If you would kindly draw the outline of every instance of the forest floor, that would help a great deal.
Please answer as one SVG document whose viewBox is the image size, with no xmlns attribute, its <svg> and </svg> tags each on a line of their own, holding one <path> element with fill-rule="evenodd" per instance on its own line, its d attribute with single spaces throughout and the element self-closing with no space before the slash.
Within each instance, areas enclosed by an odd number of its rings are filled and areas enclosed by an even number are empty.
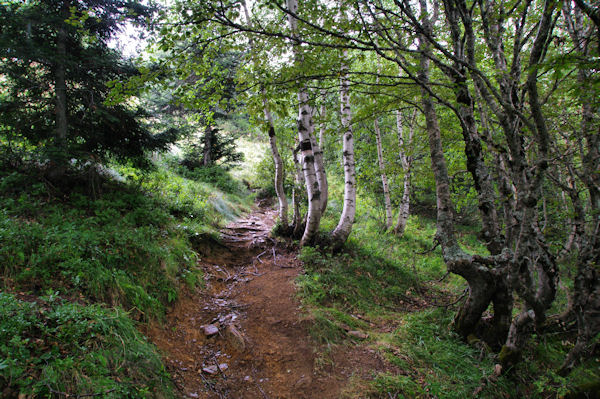
<svg viewBox="0 0 600 399">
<path fill-rule="evenodd" d="M 311 337 L 309 331 L 312 321 L 301 305 L 296 295 L 295 278 L 304 271 L 293 247 L 284 241 L 278 241 L 270 236 L 276 215 L 275 211 L 267 207 L 260 207 L 251 214 L 228 225 L 221 232 L 220 240 L 205 242 L 198 249 L 202 257 L 200 264 L 204 270 L 205 286 L 193 292 L 188 291 L 168 312 L 165 322 L 152 324 L 145 333 L 155 343 L 165 356 L 165 363 L 183 396 L 193 398 L 260 398 L 269 399 L 298 398 L 339 398 L 380 372 L 391 371 L 392 367 L 381 358 L 378 352 L 361 343 L 362 332 L 348 330 L 348 334 L 357 338 L 356 344 L 330 348 L 316 342 Z"/>
</svg>

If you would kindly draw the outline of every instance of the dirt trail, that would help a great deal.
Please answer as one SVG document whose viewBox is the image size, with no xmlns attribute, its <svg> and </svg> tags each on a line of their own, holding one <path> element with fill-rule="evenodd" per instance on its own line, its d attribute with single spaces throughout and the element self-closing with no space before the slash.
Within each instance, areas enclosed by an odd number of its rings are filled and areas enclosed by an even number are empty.
<svg viewBox="0 0 600 399">
<path fill-rule="evenodd" d="M 295 295 L 294 279 L 301 271 L 301 266 L 293 251 L 269 236 L 276 214 L 272 209 L 259 209 L 247 217 L 229 225 L 221 231 L 221 241 L 203 245 L 200 249 L 202 257 L 201 264 L 205 271 L 206 287 L 179 300 L 169 313 L 165 325 L 153 325 L 146 332 L 149 337 L 166 355 L 165 362 L 183 395 L 191 398 L 328 399 L 339 398 L 350 382 L 350 378 L 362 380 L 387 367 L 374 351 L 360 345 L 349 347 L 341 346 L 326 356 L 328 362 L 324 367 L 318 361 L 320 348 L 309 336 L 310 320 L 303 316 Z"/>
</svg>

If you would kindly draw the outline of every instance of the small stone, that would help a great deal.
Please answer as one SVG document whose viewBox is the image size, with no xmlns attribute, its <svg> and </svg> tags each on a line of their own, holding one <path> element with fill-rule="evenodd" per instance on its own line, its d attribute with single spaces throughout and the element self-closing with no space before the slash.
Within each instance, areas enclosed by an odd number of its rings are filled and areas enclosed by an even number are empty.
<svg viewBox="0 0 600 399">
<path fill-rule="evenodd" d="M 218 370 L 216 365 L 213 365 L 202 368 L 202 369 L 205 373 L 213 375 L 217 374 L 219 370 Z M 219 363 L 219 368 L 221 372 L 222 372 L 228 369 L 228 364 L 224 363 L 220 364 Z"/>
<path fill-rule="evenodd" d="M 217 373 L 218 370 L 217 369 L 216 365 L 212 365 L 212 366 L 205 367 L 202 369 L 205 373 L 213 375 Z"/>
<path fill-rule="evenodd" d="M 353 331 L 349 331 L 347 334 L 355 338 L 362 339 L 366 339 L 368 338 L 368 334 L 365 333 L 360 331 L 355 330 Z"/>
<path fill-rule="evenodd" d="M 243 352 L 246 347 L 246 343 L 245 339 L 243 335 L 233 324 L 229 324 L 226 328 L 225 332 L 225 336 L 230 345 L 237 349 L 238 351 Z"/>
<path fill-rule="evenodd" d="M 502 372 L 502 366 L 499 364 L 495 364 L 494 369 L 494 375 L 496 376 L 500 376 Z"/>
<path fill-rule="evenodd" d="M 218 334 L 219 330 L 218 329 L 215 325 L 211 324 L 203 326 L 203 328 L 204 334 L 208 337 Z"/>
<path fill-rule="evenodd" d="M 251 383 L 253 382 L 253 380 L 251 376 L 245 376 L 243 380 L 246 382 Z"/>
<path fill-rule="evenodd" d="M 312 381 L 311 377 L 303 375 L 294 385 L 295 387 L 300 388 L 307 388 L 311 385 Z"/>
<path fill-rule="evenodd" d="M 194 392 L 191 393 L 190 394 L 189 392 L 188 397 L 193 398 L 197 398 L 199 397 L 198 393 Z"/>
</svg>

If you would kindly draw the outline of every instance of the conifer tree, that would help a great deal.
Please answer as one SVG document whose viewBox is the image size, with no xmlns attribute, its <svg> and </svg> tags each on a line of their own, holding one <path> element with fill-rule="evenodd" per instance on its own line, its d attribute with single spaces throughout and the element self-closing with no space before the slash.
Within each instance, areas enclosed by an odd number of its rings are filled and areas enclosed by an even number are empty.
<svg viewBox="0 0 600 399">
<path fill-rule="evenodd" d="M 143 25 L 153 10 L 135 1 L 117 0 L 39 0 L 17 1 L 11 0 L 0 4 L 0 74 L 3 78 L 3 88 L 0 92 L 0 132 L 8 143 L 34 148 L 43 160 L 49 160 L 49 174 L 57 179 L 64 174 L 70 160 L 103 160 L 109 156 L 143 161 L 145 151 L 160 149 L 175 138 L 173 132 L 153 136 L 140 120 L 146 113 L 120 101 L 116 106 L 105 103 L 110 91 L 109 82 L 118 87 L 122 86 L 125 79 L 137 73 L 136 68 L 115 50 L 110 48 L 109 42 L 121 28 L 124 21 Z"/>
</svg>

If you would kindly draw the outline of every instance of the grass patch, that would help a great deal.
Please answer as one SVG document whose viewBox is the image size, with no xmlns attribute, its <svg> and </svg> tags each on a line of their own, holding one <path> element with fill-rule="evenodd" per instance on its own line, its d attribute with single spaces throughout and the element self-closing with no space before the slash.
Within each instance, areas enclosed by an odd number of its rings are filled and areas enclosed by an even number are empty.
<svg viewBox="0 0 600 399">
<path fill-rule="evenodd" d="M 32 301 L 26 301 L 6 293 L 0 293 L 0 385 L 3 397 L 16 397 L 22 394 L 40 397 L 71 396 L 76 397 L 80 395 L 116 398 L 174 397 L 173 388 L 157 354 L 154 349 L 136 329 L 130 318 L 123 311 L 106 309 L 98 305 L 80 305 L 63 300 L 53 295 L 39 297 Z"/>
<path fill-rule="evenodd" d="M 186 178 L 162 166 L 147 174 L 133 168 L 120 167 L 119 171 L 126 182 L 104 181 L 91 193 L 89 182 L 84 178 L 74 179 L 64 193 L 34 174 L 0 169 L 0 288 L 0 397 L 16 397 L 21 394 L 43 397 L 89 395 L 111 398 L 136 397 L 174 397 L 171 385 L 154 347 L 136 331 L 134 320 L 143 322 L 164 317 L 167 306 L 177 299 L 182 286 L 197 287 L 203 280 L 194 245 L 208 235 L 215 235 L 222 224 L 250 208 L 243 191 L 226 193 L 207 182 Z"/>
<path fill-rule="evenodd" d="M 405 376 L 381 375 L 373 382 L 379 393 L 389 392 L 400 397 L 432 397 L 455 398 L 473 397 L 473 393 L 494 369 L 494 358 L 466 344 L 448 330 L 452 317 L 451 313 L 441 308 L 435 308 L 405 315 L 402 319 L 399 327 L 387 337 L 388 344 L 386 352 L 389 360 L 405 372 Z M 498 398 L 508 394 L 512 395 L 510 382 L 503 375 L 498 381 L 486 384 L 484 389 L 477 397 L 488 398 Z"/>
<path fill-rule="evenodd" d="M 305 272 L 297 281 L 299 295 L 314 321 L 311 333 L 315 341 L 323 345 L 348 344 L 352 342 L 344 332 L 344 326 L 369 333 L 368 345 L 379 348 L 400 372 L 392 374 L 379 374 L 372 382 L 354 381 L 356 388 L 351 397 L 397 398 L 470 398 L 477 389 L 477 397 L 486 398 L 518 397 L 537 398 L 560 397 L 595 397 L 600 379 L 600 364 L 597 358 L 586 361 L 564 378 L 555 374 L 574 342 L 560 335 L 536 337 L 525 351 L 525 359 L 512 370 L 505 370 L 499 378 L 488 380 L 498 362 L 496 354 L 485 352 L 460 340 L 449 328 L 455 311 L 435 304 L 444 303 L 461 294 L 467 283 L 460 276 L 450 275 L 440 281 L 447 271 L 439 248 L 432 250 L 436 228 L 435 221 L 419 215 L 411 215 L 403 238 L 384 231 L 383 216 L 372 199 L 358 196 L 356 220 L 351 235 L 342 252 L 334 255 L 328 249 L 303 248 L 299 258 L 303 261 Z M 334 177 L 330 178 L 330 202 L 321 224 L 322 231 L 332 230 L 336 226 L 341 210 L 343 184 Z M 488 254 L 485 246 L 478 240 L 473 226 L 456 226 L 462 247 L 469 253 Z M 375 323 L 352 324 L 357 314 L 361 314 Z"/>
</svg>

